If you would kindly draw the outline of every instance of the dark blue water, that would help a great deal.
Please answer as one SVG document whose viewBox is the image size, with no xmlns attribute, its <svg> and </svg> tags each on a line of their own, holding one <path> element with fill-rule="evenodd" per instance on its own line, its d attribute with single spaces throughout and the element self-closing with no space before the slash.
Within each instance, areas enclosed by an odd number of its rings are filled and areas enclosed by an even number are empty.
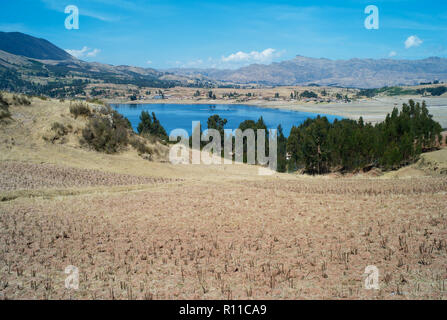
<svg viewBox="0 0 447 320">
<path fill-rule="evenodd" d="M 318 114 L 303 112 L 265 108 L 247 105 L 200 105 L 178 104 L 120 104 L 111 106 L 130 121 L 135 132 L 140 120 L 139 118 L 142 111 L 154 112 L 157 117 L 168 134 L 175 129 L 185 129 L 191 136 L 192 130 L 192 121 L 200 121 L 204 131 L 207 127 L 207 119 L 217 113 L 220 117 L 228 120 L 225 129 L 237 129 L 240 123 L 246 120 L 252 120 L 256 121 L 262 116 L 266 124 L 269 129 L 276 129 L 280 123 L 287 138 L 293 125 L 297 126 L 304 122 L 307 118 L 315 118 Z M 342 119 L 342 117 L 330 115 L 321 114 L 321 116 L 326 116 L 331 123 L 335 119 Z"/>
</svg>

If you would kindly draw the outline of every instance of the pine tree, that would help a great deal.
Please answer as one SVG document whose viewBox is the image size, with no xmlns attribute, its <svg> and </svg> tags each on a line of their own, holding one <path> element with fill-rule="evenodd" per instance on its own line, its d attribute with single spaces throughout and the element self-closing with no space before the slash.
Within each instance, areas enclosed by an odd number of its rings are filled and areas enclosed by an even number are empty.
<svg viewBox="0 0 447 320">
<path fill-rule="evenodd" d="M 277 171 L 280 172 L 286 172 L 287 168 L 286 156 L 287 150 L 287 140 L 284 135 L 283 130 L 281 125 L 280 124 L 277 128 L 277 138 L 278 136 L 277 145 Z"/>
</svg>

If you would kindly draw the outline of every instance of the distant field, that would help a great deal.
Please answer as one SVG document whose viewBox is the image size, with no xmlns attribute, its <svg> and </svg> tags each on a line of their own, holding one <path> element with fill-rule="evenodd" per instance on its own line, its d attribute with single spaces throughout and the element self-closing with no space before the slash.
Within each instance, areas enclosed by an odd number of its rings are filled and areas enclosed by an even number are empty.
<svg viewBox="0 0 447 320">
<path fill-rule="evenodd" d="M 400 108 L 403 103 L 407 103 L 410 98 L 418 102 L 426 101 L 430 114 L 432 114 L 434 119 L 440 123 L 444 128 L 447 127 L 447 98 L 441 97 L 425 97 L 423 98 L 415 96 L 405 96 L 401 97 L 378 97 L 371 100 L 367 99 L 359 101 L 348 103 L 311 104 L 303 104 L 289 105 L 285 104 L 276 106 L 279 108 L 285 108 L 295 110 L 319 113 L 319 112 L 329 114 L 338 115 L 354 119 L 358 119 L 361 115 L 365 121 L 374 123 L 383 121 L 388 113 L 391 113 L 394 107 Z"/>
<path fill-rule="evenodd" d="M 387 114 L 391 112 L 394 107 L 400 107 L 410 99 L 421 102 L 426 101 L 430 111 L 436 121 L 440 122 L 443 127 L 447 127 L 447 99 L 446 94 L 438 97 L 416 95 L 412 93 L 418 89 L 437 87 L 431 85 L 409 87 L 397 87 L 371 98 L 357 97 L 358 89 L 323 87 L 285 86 L 269 88 L 248 88 L 240 89 L 224 88 L 202 89 L 178 87 L 166 89 L 134 89 L 141 93 L 137 100 L 131 101 L 128 96 L 105 99 L 114 103 L 143 103 L 148 104 L 152 103 L 185 104 L 243 104 L 317 113 L 337 115 L 357 120 L 361 116 L 367 121 L 375 123 L 384 120 Z M 303 98 L 291 99 L 290 94 L 296 92 L 300 94 L 305 91 L 312 91 L 318 95 L 318 99 L 309 99 Z M 124 95 L 125 91 L 123 87 L 104 84 L 98 85 L 100 89 L 112 92 L 119 92 Z M 165 93 L 165 99 L 153 99 L 154 94 L 159 90 Z M 211 99 L 206 95 L 210 90 L 216 95 L 217 99 Z M 197 97 L 193 97 L 197 90 L 202 94 Z M 231 93 L 237 93 L 231 97 L 225 96 Z M 349 98 L 349 102 L 344 101 L 345 96 Z M 149 90 L 151 95 L 144 94 Z M 391 95 L 397 91 L 399 95 Z"/>
</svg>

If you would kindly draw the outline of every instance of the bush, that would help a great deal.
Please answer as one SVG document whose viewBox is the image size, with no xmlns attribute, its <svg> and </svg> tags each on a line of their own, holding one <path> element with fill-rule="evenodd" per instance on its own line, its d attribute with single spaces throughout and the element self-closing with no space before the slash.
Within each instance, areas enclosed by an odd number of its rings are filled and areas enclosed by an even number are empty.
<svg viewBox="0 0 447 320">
<path fill-rule="evenodd" d="M 15 105 L 30 105 L 31 103 L 31 101 L 25 96 L 21 95 L 17 96 L 18 95 L 13 95 L 13 99 L 12 97 L 13 103 Z"/>
<path fill-rule="evenodd" d="M 58 122 L 54 122 L 51 126 L 51 128 L 52 134 L 46 135 L 43 136 L 43 139 L 48 142 L 55 143 L 55 141 L 61 141 L 59 142 L 64 143 L 66 142 L 66 138 L 65 137 L 72 129 L 71 125 L 68 125 L 67 127 L 62 124 Z"/>
<path fill-rule="evenodd" d="M 10 113 L 8 108 L 5 108 L 1 107 L 0 110 L 0 120 L 7 119 L 5 118 L 9 118 L 11 117 L 11 113 Z"/>
<path fill-rule="evenodd" d="M 115 124 L 118 127 L 122 127 L 127 129 L 131 129 L 131 124 L 129 120 L 120 114 L 116 111 L 115 110 L 111 110 L 110 112 L 112 120 Z"/>
<path fill-rule="evenodd" d="M 7 118 L 10 118 L 11 114 L 9 111 L 9 104 L 7 100 L 3 97 L 2 93 L 0 93 L 0 120 Z"/>
<path fill-rule="evenodd" d="M 70 112 L 74 117 L 76 120 L 78 117 L 79 116 L 83 116 L 88 117 L 91 115 L 91 111 L 89 107 L 86 105 L 82 103 L 76 103 L 78 104 L 71 105 L 69 111 L 70 109 Z"/>
<path fill-rule="evenodd" d="M 63 124 L 56 122 L 54 122 L 51 127 L 51 130 L 55 132 L 57 135 L 62 136 L 66 136 L 64 135 L 68 134 L 68 129 Z"/>
<path fill-rule="evenodd" d="M 115 110 L 113 110 L 111 106 L 105 102 L 104 106 L 98 109 L 98 113 L 105 116 L 113 118 L 114 124 L 115 122 L 118 126 L 122 126 L 131 129 L 131 124 L 129 120 L 120 114 Z"/>
<path fill-rule="evenodd" d="M 83 139 L 80 143 L 85 143 L 89 145 L 97 151 L 110 154 L 118 152 L 128 144 L 128 137 L 127 128 L 120 124 L 114 123 L 113 119 L 104 118 L 94 119 L 90 119 L 86 127 L 83 129 L 82 134 Z"/>
<path fill-rule="evenodd" d="M 137 150 L 140 155 L 147 154 L 152 154 L 152 149 L 148 146 L 147 146 L 145 142 L 142 141 L 135 136 L 131 138 L 129 142 L 131 146 Z"/>
</svg>

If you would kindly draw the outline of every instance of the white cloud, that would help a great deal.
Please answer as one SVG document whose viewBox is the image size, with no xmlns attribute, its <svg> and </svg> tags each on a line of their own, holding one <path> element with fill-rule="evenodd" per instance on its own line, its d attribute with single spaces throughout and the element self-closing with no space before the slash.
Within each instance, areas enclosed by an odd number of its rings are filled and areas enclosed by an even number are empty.
<svg viewBox="0 0 447 320">
<path fill-rule="evenodd" d="M 95 57 L 101 52 L 101 50 L 96 48 L 92 50 L 89 48 L 85 46 L 83 48 L 79 50 L 73 49 L 66 49 L 65 51 L 69 53 L 71 55 L 79 59 L 86 57 L 88 58 Z"/>
<path fill-rule="evenodd" d="M 248 53 L 240 51 L 236 53 L 231 54 L 227 57 L 223 56 L 221 60 L 224 62 L 245 63 L 250 62 L 255 62 L 262 63 L 271 62 L 274 58 L 278 57 L 282 54 L 271 48 L 268 48 L 261 52 L 253 51 Z"/>
<path fill-rule="evenodd" d="M 77 58 L 79 58 L 83 57 L 88 50 L 88 49 L 85 45 L 81 50 L 71 49 L 66 49 L 65 51 L 69 53 L 71 55 Z"/>
<path fill-rule="evenodd" d="M 95 49 L 87 53 L 87 57 L 96 57 L 101 51 L 100 49 L 96 49 L 95 47 Z"/>
<path fill-rule="evenodd" d="M 414 35 L 411 36 L 406 39 L 405 44 L 405 48 L 408 49 L 412 47 L 416 47 L 420 46 L 423 42 L 421 39 Z"/>
<path fill-rule="evenodd" d="M 182 61 L 168 62 L 170 64 L 176 67 L 185 68 L 207 68 L 230 69 L 234 69 L 248 65 L 253 63 L 266 64 L 273 62 L 274 59 L 279 57 L 286 51 L 278 51 L 275 49 L 269 48 L 259 52 L 258 51 L 244 52 L 240 51 L 226 56 L 221 56 L 221 58 L 215 58 L 209 57 L 206 59 L 198 59 L 187 61 L 186 62 Z"/>
<path fill-rule="evenodd" d="M 151 60 L 146 61 L 147 64 L 149 65 L 153 63 Z"/>
<path fill-rule="evenodd" d="M 389 57 L 393 57 L 397 56 L 397 52 L 396 51 L 392 51 L 389 53 Z"/>
</svg>

